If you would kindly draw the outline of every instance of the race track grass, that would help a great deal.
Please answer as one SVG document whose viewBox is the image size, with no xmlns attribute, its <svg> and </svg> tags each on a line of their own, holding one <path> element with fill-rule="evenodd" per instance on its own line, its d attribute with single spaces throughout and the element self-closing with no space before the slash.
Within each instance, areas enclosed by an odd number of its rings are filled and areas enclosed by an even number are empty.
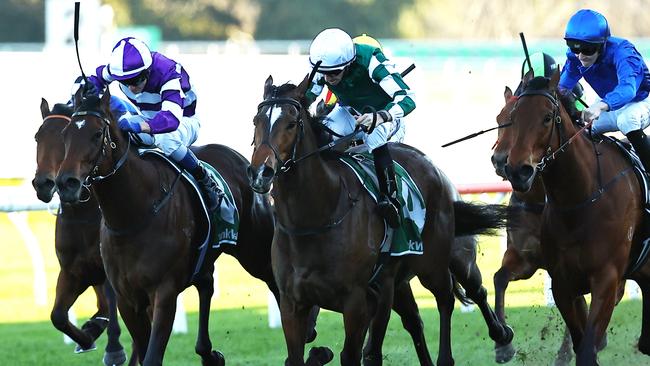
<svg viewBox="0 0 650 366">
<path fill-rule="evenodd" d="M 33 262 L 21 236 L 6 214 L 0 214 L 0 232 L 2 236 L 0 253 L 0 365 L 100 365 L 106 336 L 99 337 L 97 351 L 79 355 L 72 354 L 73 345 L 64 344 L 62 335 L 48 321 L 53 300 L 58 265 L 53 248 L 53 216 L 45 212 L 32 212 L 25 215 L 43 256 L 46 278 L 47 299 L 44 305 L 35 304 Z M 267 323 L 267 309 L 268 291 L 264 284 L 245 273 L 234 259 L 225 255 L 217 262 L 218 290 L 213 298 L 210 331 L 214 347 L 225 354 L 228 365 L 282 365 L 286 351 L 281 329 L 270 329 Z M 509 322 L 516 331 L 515 343 L 519 351 L 510 365 L 551 365 L 563 332 L 563 325 L 556 309 L 545 305 L 546 300 L 543 294 L 544 275 L 539 271 L 531 280 L 514 282 L 510 285 L 506 300 L 510 307 L 506 310 Z M 641 304 L 639 300 L 625 300 L 616 309 L 608 330 L 609 346 L 598 355 L 602 365 L 638 365 L 650 363 L 650 358 L 639 353 L 635 346 L 640 331 L 641 317 Z M 453 319 L 452 341 L 454 356 L 458 365 L 494 365 L 493 345 L 487 334 L 485 325 L 478 311 L 464 313 L 457 307 Z M 165 357 L 165 365 L 195 365 L 201 363 L 194 352 L 197 323 L 198 300 L 194 288 L 183 292 L 183 303 L 188 312 L 189 333 L 172 335 Z M 410 338 L 402 328 L 399 319 L 393 314 L 384 346 L 385 365 L 416 365 L 417 361 Z M 323 311 L 318 320 L 318 337 L 314 345 L 327 345 L 334 351 L 335 359 L 332 364 L 339 364 L 338 355 L 342 347 L 343 335 L 342 318 L 340 314 Z M 433 298 L 415 280 L 413 287 L 423 318 L 430 352 L 435 359 L 438 347 L 438 317 Z M 501 258 L 501 238 L 482 240 L 479 250 L 479 262 L 492 303 L 493 296 L 492 275 L 499 266 Z M 94 312 L 95 300 L 91 291 L 86 291 L 73 308 L 81 324 Z M 130 350 L 130 342 L 127 331 L 123 326 L 122 343 Z"/>
</svg>

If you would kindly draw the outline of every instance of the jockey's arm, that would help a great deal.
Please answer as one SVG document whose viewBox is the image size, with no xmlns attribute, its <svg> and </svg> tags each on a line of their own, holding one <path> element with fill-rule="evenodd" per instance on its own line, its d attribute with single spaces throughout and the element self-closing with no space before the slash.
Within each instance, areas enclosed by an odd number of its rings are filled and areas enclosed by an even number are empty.
<svg viewBox="0 0 650 366">
<path fill-rule="evenodd" d="M 380 86 L 392 100 L 383 108 L 390 116 L 388 120 L 395 120 L 404 117 L 414 110 L 416 106 L 413 92 L 404 81 L 401 75 L 396 69 L 394 64 L 390 62 L 381 51 L 377 49 L 373 55 L 369 67 L 368 72 L 373 81 L 377 82 Z"/>
</svg>

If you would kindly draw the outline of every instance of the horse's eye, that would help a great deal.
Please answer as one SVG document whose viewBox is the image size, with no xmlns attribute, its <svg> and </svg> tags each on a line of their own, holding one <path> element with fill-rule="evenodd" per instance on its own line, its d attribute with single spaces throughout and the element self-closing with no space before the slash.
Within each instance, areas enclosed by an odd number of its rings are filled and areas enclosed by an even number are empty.
<svg viewBox="0 0 650 366">
<path fill-rule="evenodd" d="M 551 114 L 547 114 L 546 116 L 545 114 L 544 120 L 544 124 L 548 124 L 552 120 L 553 116 Z"/>
<path fill-rule="evenodd" d="M 103 131 L 99 130 L 92 136 L 92 141 L 95 143 L 99 143 L 103 136 Z"/>
<path fill-rule="evenodd" d="M 287 130 L 290 130 L 296 127 L 297 126 L 297 122 L 289 122 L 287 125 Z"/>
</svg>

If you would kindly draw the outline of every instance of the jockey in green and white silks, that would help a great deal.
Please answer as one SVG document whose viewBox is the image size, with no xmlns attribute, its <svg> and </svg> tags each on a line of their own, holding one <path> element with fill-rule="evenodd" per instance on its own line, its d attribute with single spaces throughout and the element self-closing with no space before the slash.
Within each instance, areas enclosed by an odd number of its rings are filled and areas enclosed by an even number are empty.
<svg viewBox="0 0 650 366">
<path fill-rule="evenodd" d="M 355 44 L 350 36 L 342 30 L 334 28 L 324 30 L 315 37 L 310 47 L 310 62 L 313 67 L 320 62 L 315 79 L 307 93 L 307 98 L 312 101 L 320 95 L 325 85 L 333 92 L 339 103 L 328 116 L 325 123 L 332 130 L 342 135 L 352 133 L 357 123 L 369 127 L 372 123 L 373 113 L 363 113 L 366 106 L 373 107 L 377 112 L 377 124 L 372 133 L 363 136 L 364 141 L 373 155 L 381 193 L 378 205 L 379 212 L 389 225 L 394 228 L 398 227 L 400 222 L 396 192 L 394 166 L 386 141 L 402 141 L 405 131 L 402 119 L 416 107 L 412 92 L 402 79 L 401 75 L 378 47 L 366 44 Z"/>
</svg>

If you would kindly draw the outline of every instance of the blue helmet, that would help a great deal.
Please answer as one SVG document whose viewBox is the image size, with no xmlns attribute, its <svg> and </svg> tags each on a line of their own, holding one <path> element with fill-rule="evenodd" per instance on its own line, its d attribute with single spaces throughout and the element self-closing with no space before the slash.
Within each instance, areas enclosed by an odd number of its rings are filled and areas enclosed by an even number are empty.
<svg viewBox="0 0 650 366">
<path fill-rule="evenodd" d="M 595 11 L 588 9 L 581 9 L 571 17 L 566 27 L 564 40 L 575 40 L 590 43 L 595 43 L 600 44 L 605 43 L 610 36 L 610 30 L 606 18 L 601 14 Z"/>
</svg>

